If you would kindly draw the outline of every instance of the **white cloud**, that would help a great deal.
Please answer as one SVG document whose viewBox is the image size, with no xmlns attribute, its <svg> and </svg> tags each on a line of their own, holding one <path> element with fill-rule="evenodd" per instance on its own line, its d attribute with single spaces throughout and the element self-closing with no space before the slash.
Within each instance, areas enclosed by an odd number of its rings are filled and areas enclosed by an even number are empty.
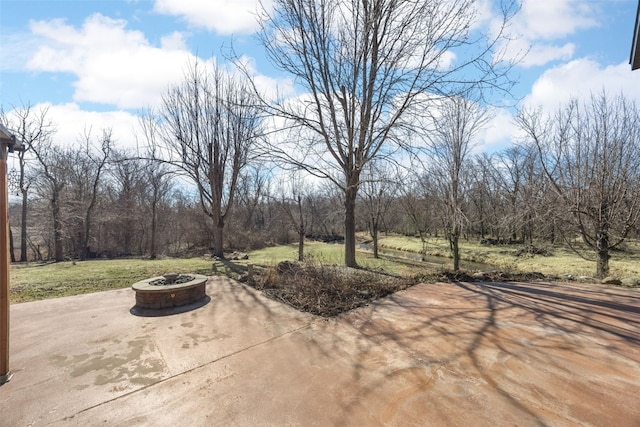
<svg viewBox="0 0 640 427">
<path fill-rule="evenodd" d="M 516 18 L 514 25 L 517 30 L 530 39 L 552 40 L 561 38 L 574 33 L 579 30 L 593 27 L 598 25 L 595 15 L 596 11 L 591 3 L 583 0 L 555 0 L 551 1 L 531 0 L 523 0 L 521 11 Z"/>
<path fill-rule="evenodd" d="M 84 133 L 85 129 L 91 129 L 92 135 L 97 135 L 104 129 L 111 129 L 115 146 L 119 148 L 136 148 L 134 132 L 138 125 L 138 120 L 135 115 L 124 111 L 113 111 L 103 112 L 82 110 L 76 103 L 67 103 L 65 104 L 38 104 L 33 107 L 33 111 L 38 111 L 42 108 L 48 108 L 47 117 L 55 126 L 56 131 L 52 137 L 53 143 L 59 146 L 77 146 L 79 140 Z"/>
<path fill-rule="evenodd" d="M 184 51 L 188 50 L 188 49 L 185 43 L 184 36 L 182 33 L 176 31 L 172 33 L 161 38 L 161 46 L 163 50 L 174 51 Z"/>
<path fill-rule="evenodd" d="M 475 140 L 476 144 L 473 150 L 476 154 L 484 152 L 490 153 L 503 149 L 513 143 L 514 139 L 518 132 L 511 113 L 505 109 L 492 108 L 490 112 L 492 117 L 485 127 L 480 131 Z"/>
<path fill-rule="evenodd" d="M 74 84 L 73 102 L 90 102 L 115 106 L 120 109 L 132 109 L 158 105 L 169 84 L 182 80 L 187 66 L 198 60 L 207 67 L 208 61 L 199 59 L 188 50 L 182 33 L 174 32 L 163 36 L 159 47 L 152 46 L 141 31 L 126 30 L 127 21 L 113 19 L 96 13 L 87 18 L 80 28 L 75 28 L 61 20 L 37 21 L 31 23 L 32 34 L 43 41 L 28 61 L 26 66 L 28 70 L 58 73 L 70 73 L 78 77 Z M 293 81 L 287 78 L 279 79 L 259 74 L 251 57 L 243 57 L 243 61 L 252 75 L 259 89 L 272 96 L 278 91 L 280 96 L 293 94 Z"/>
<path fill-rule="evenodd" d="M 34 71 L 59 72 L 68 72 L 77 76 L 78 80 L 74 83 L 75 91 L 73 98 L 77 103 L 84 101 L 114 105 L 120 108 L 138 108 L 157 103 L 167 84 L 182 77 L 185 65 L 195 58 L 185 47 L 183 36 L 179 33 L 169 34 L 162 38 L 162 48 L 151 46 L 142 32 L 126 29 L 127 22 L 123 20 L 115 20 L 97 13 L 86 19 L 81 28 L 75 28 L 61 20 L 41 21 L 31 21 L 31 29 L 34 35 L 42 39 L 42 44 L 27 63 L 27 69 Z"/>
<path fill-rule="evenodd" d="M 525 53 L 529 53 L 518 64 L 523 67 L 540 66 L 555 60 L 568 60 L 573 57 L 575 50 L 575 45 L 571 43 L 552 43 L 552 41 L 560 41 L 578 31 L 598 26 L 597 15 L 597 4 L 580 0 L 551 0 L 547 1 L 535 0 L 523 0 L 521 8 L 514 18 L 509 28 L 508 35 L 511 39 L 505 46 L 507 57 L 514 58 L 519 58 Z"/>
<path fill-rule="evenodd" d="M 523 102 L 525 106 L 534 107 L 540 107 L 548 111 L 554 111 L 572 98 L 584 98 L 604 90 L 611 95 L 622 93 L 628 98 L 640 103 L 640 86 L 636 75 L 631 71 L 627 61 L 614 65 L 603 66 L 592 60 L 583 58 L 546 70 L 535 82 L 530 93 Z"/>
<path fill-rule="evenodd" d="M 582 58 L 548 69 L 535 81 L 530 92 L 523 100 L 521 105 L 526 108 L 540 109 L 544 113 L 552 114 L 560 108 L 564 106 L 573 98 L 585 100 L 593 94 L 596 95 L 605 90 L 608 95 L 615 96 L 621 93 L 630 100 L 640 103 L 640 86 L 637 82 L 637 76 L 630 70 L 627 62 L 613 65 L 604 66 L 590 59 Z M 478 137 L 479 144 L 476 148 L 476 152 L 491 152 L 499 150 L 520 139 L 524 136 L 513 120 L 512 113 L 508 110 L 503 109 L 497 111 L 488 125 Z"/>
<path fill-rule="evenodd" d="M 573 57 L 575 50 L 575 45 L 572 43 L 567 43 L 563 45 L 554 45 L 541 42 L 533 43 L 525 39 L 519 39 L 509 42 L 509 51 L 511 57 L 523 56 L 518 63 L 521 67 L 542 66 L 552 61 L 559 60 L 567 61 Z"/>
<path fill-rule="evenodd" d="M 32 53 L 38 49 L 41 44 L 41 40 L 28 32 L 16 32 L 18 33 L 2 34 L 2 42 L 0 45 L 0 49 L 2 53 L 2 59 L 0 62 L 0 70 L 5 71 L 18 72 L 23 70 L 25 66 L 31 58 Z"/>
<path fill-rule="evenodd" d="M 127 21 L 110 18 L 100 14 L 95 14 L 88 17 L 81 26 L 75 27 L 62 20 L 34 21 L 30 23 L 31 39 L 39 41 L 38 47 L 32 51 L 24 67 L 34 72 L 68 73 L 75 77 L 72 102 L 49 104 L 49 117 L 56 125 L 57 131 L 53 139 L 57 145 L 76 144 L 85 127 L 91 127 L 96 132 L 104 128 L 112 128 L 117 145 L 125 147 L 136 147 L 135 130 L 137 126 L 137 118 L 133 112 L 125 111 L 152 106 L 158 107 L 168 85 L 183 80 L 187 66 L 198 60 L 205 67 L 209 67 L 216 58 L 209 60 L 196 58 L 188 49 L 182 33 L 175 32 L 162 36 L 159 47 L 153 46 L 142 32 L 126 29 Z M 249 67 L 258 87 L 274 96 L 277 87 L 281 96 L 293 94 L 293 82 L 289 79 L 278 79 L 258 74 L 252 58 L 247 57 L 243 60 Z M 113 107 L 113 111 L 90 111 L 82 102 L 89 102 Z M 34 45 L 25 40 L 28 46 Z"/>
<path fill-rule="evenodd" d="M 154 10 L 159 13 L 171 15 L 180 16 L 193 26 L 202 27 L 222 35 L 239 34 L 249 34 L 254 32 L 259 28 L 257 14 L 260 4 L 260 0 L 209 0 L 205 1 L 199 0 L 156 0 Z M 262 3 L 266 10 L 271 10 L 273 2 L 269 0 L 263 0 Z"/>
<path fill-rule="evenodd" d="M 492 9 L 493 7 L 492 0 L 477 0 L 472 4 L 473 9 L 472 11 L 475 15 L 475 17 L 472 28 L 474 30 L 481 28 L 489 24 L 489 26 L 495 17 Z"/>
<path fill-rule="evenodd" d="M 450 51 L 445 51 L 442 55 L 439 62 L 438 67 L 439 70 L 447 70 L 451 68 L 454 64 L 457 58 L 457 56 L 454 52 Z"/>
<path fill-rule="evenodd" d="M 271 100 L 287 98 L 293 96 L 295 92 L 295 86 L 293 80 L 290 78 L 276 78 L 261 74 L 258 73 L 255 61 L 253 58 L 246 56 L 240 56 L 238 65 L 242 68 L 244 73 L 246 73 L 251 77 L 259 92 L 263 94 L 266 98 Z M 229 72 L 239 75 L 238 77 L 242 78 L 244 77 L 236 68 L 231 66 L 229 68 Z"/>
</svg>

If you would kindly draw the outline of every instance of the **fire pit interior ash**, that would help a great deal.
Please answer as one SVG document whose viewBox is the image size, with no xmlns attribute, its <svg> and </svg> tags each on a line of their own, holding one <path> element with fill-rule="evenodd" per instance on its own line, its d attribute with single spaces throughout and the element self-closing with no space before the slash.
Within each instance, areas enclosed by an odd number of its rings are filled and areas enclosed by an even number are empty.
<svg viewBox="0 0 640 427">
<path fill-rule="evenodd" d="M 205 291 L 207 276 L 196 274 L 187 274 L 168 273 L 162 276 L 155 277 L 137 282 L 131 286 L 136 293 L 136 305 L 132 308 L 131 313 L 141 315 L 157 315 L 170 314 L 174 312 L 186 311 L 204 305 L 210 300 Z M 178 307 L 184 308 L 181 310 L 172 310 Z"/>
<path fill-rule="evenodd" d="M 150 281 L 149 284 L 153 286 L 161 286 L 186 283 L 192 281 L 195 277 L 191 275 L 185 275 L 174 273 L 167 273 L 161 277 Z"/>
</svg>

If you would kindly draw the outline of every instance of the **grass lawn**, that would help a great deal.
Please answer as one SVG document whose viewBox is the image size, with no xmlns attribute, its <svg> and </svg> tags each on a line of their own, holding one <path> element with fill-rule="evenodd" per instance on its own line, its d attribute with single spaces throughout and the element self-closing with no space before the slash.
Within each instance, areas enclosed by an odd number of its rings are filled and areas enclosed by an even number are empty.
<svg viewBox="0 0 640 427">
<path fill-rule="evenodd" d="M 372 253 L 368 251 L 357 251 L 357 259 L 358 265 L 368 270 L 382 270 L 389 273 L 403 275 L 413 275 L 425 270 L 423 266 L 416 262 L 383 256 L 378 259 L 374 258 Z M 320 264 L 340 265 L 344 265 L 344 247 L 340 244 L 325 243 L 312 241 L 307 241 L 304 248 L 306 261 L 314 261 Z M 285 260 L 296 260 L 298 253 L 297 249 L 299 245 L 295 244 L 285 245 L 271 248 L 267 248 L 250 253 L 250 260 L 243 262 L 267 267 L 274 266 L 279 262 Z"/>
<path fill-rule="evenodd" d="M 214 261 L 206 257 L 185 259 L 171 258 L 152 260 L 137 259 L 93 260 L 76 262 L 14 264 L 11 268 L 10 302 L 17 303 L 128 287 L 137 281 L 169 272 L 202 274 L 207 275 L 224 275 L 235 278 L 247 271 L 249 265 L 275 267 L 280 261 L 297 259 L 297 243 L 249 252 L 249 260 L 235 261 Z M 539 272 L 549 276 L 560 276 L 568 274 L 576 276 L 592 276 L 595 271 L 595 262 L 581 259 L 574 253 L 564 247 L 547 247 L 553 256 L 516 256 L 519 246 L 482 246 L 478 242 L 461 241 L 462 260 L 491 264 L 497 269 L 512 272 Z M 374 259 L 372 253 L 367 251 L 357 251 L 357 263 L 366 270 L 381 271 L 407 277 L 414 277 L 441 267 L 428 267 L 418 261 L 382 255 L 380 259 Z M 614 252 L 610 262 L 611 274 L 622 279 L 640 280 L 640 242 L 629 242 L 625 252 Z M 307 259 L 319 265 L 343 265 L 344 249 L 342 245 L 317 242 L 305 242 L 305 252 Z M 400 236 L 385 236 L 380 239 L 380 247 L 419 253 L 422 245 L 419 239 Z M 445 239 L 432 238 L 427 241 L 426 254 L 433 256 L 450 256 Z M 450 263 L 444 258 L 444 268 Z"/>
<path fill-rule="evenodd" d="M 460 240 L 460 246 L 461 260 L 489 264 L 500 270 L 519 272 L 539 272 L 549 276 L 560 276 L 570 274 L 574 276 L 594 276 L 596 268 L 595 260 L 585 260 L 568 248 L 560 245 L 538 244 L 550 252 L 552 256 L 532 255 L 517 256 L 518 252 L 524 245 L 498 246 L 481 245 L 478 240 Z M 625 251 L 613 251 L 610 263 L 610 271 L 611 275 L 619 278 L 640 279 L 640 242 L 629 240 L 625 246 Z M 423 245 L 418 238 L 402 236 L 384 236 L 379 239 L 379 247 L 419 253 Z M 446 239 L 432 237 L 427 240 L 425 248 L 427 255 L 449 257 L 450 253 Z"/>
<path fill-rule="evenodd" d="M 186 273 L 211 274 L 211 260 L 203 258 L 179 259 L 167 259 L 154 260 L 132 259 L 102 260 L 91 260 L 80 262 L 40 263 L 16 264 L 11 266 L 11 279 L 10 302 L 15 303 L 87 293 L 127 287 L 140 280 L 169 272 Z"/>
</svg>

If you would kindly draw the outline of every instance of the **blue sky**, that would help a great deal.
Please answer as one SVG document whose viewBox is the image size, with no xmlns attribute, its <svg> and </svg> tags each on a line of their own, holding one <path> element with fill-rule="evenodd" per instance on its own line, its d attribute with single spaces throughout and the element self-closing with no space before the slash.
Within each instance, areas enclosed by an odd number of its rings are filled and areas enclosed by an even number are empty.
<svg viewBox="0 0 640 427">
<path fill-rule="evenodd" d="M 261 85 L 266 88 L 291 86 L 289 79 L 269 66 L 254 35 L 257 0 L 113 0 L 109 1 L 77 0 L 56 1 L 44 0 L 0 0 L 0 101 L 6 113 L 24 103 L 49 107 L 49 116 L 57 125 L 56 141 L 62 144 L 73 143 L 86 125 L 98 128 L 112 127 L 118 143 L 124 146 L 132 144 L 136 110 L 156 104 L 167 85 L 180 79 L 186 63 L 196 57 L 207 59 L 215 55 L 219 63 L 224 63 L 220 48 L 231 46 L 252 63 Z M 638 2 L 633 0 L 524 0 L 521 9 L 510 27 L 510 34 L 516 38 L 511 47 L 514 52 L 527 49 L 530 53 L 515 70 L 520 80 L 513 93 L 524 104 L 552 110 L 573 96 L 586 96 L 591 91 L 625 92 L 629 98 L 640 102 L 640 70 L 632 72 L 628 63 L 631 39 Z M 510 111 L 500 111 L 483 136 L 483 143 L 488 149 L 501 147 L 515 135 Z M 478 0 L 488 6 L 492 0 Z M 264 1 L 265 7 L 270 7 L 272 1 Z"/>
</svg>

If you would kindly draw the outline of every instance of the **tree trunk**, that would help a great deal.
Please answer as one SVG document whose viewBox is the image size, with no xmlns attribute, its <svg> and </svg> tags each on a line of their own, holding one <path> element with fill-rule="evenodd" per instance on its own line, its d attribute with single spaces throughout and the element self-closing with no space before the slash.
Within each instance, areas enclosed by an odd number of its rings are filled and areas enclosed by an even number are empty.
<svg viewBox="0 0 640 427">
<path fill-rule="evenodd" d="M 303 209 L 303 198 L 299 192 L 296 199 L 298 210 L 298 231 L 299 235 L 298 256 L 298 261 L 302 262 L 304 259 L 304 240 L 306 232 L 307 226 L 304 216 Z"/>
<path fill-rule="evenodd" d="M 460 268 L 460 262 L 459 239 L 459 233 L 456 231 L 454 231 L 451 236 L 451 244 L 453 260 L 453 269 L 456 273 Z"/>
<path fill-rule="evenodd" d="M 304 231 L 300 231 L 302 232 L 299 232 L 298 254 L 298 261 L 301 262 L 304 260 L 304 241 L 305 235 Z"/>
<path fill-rule="evenodd" d="M 151 206 L 151 217 L 152 219 L 151 226 L 150 249 L 150 258 L 155 260 L 157 256 L 156 251 L 156 234 L 157 210 L 155 200 Z"/>
<path fill-rule="evenodd" d="M 357 189 L 353 186 L 349 186 L 345 193 L 345 226 L 344 230 L 345 232 L 345 265 L 348 267 L 357 267 L 356 257 L 355 226 L 355 209 L 357 193 Z"/>
<path fill-rule="evenodd" d="M 13 264 L 14 263 L 16 262 L 14 250 L 14 242 L 13 235 L 10 225 L 9 228 L 9 244 L 10 260 Z"/>
<path fill-rule="evenodd" d="M 95 177 L 93 181 L 92 188 L 91 200 L 86 209 L 85 218 L 85 223 L 83 241 L 81 256 L 82 261 L 86 260 L 89 256 L 90 251 L 89 246 L 91 227 L 92 214 L 96 204 L 99 182 L 100 184 L 101 173 L 108 158 L 108 145 L 106 145 L 108 140 L 106 134 L 104 135 L 105 141 L 103 144 L 103 150 L 104 156 L 99 164 L 98 164 Z"/>
<path fill-rule="evenodd" d="M 27 189 L 21 189 L 22 195 L 21 228 L 20 242 L 21 244 L 20 258 L 20 262 L 27 262 L 27 200 Z"/>
<path fill-rule="evenodd" d="M 82 239 L 82 245 L 80 253 L 80 261 L 84 261 L 88 258 L 90 249 L 88 245 L 89 244 L 90 222 L 90 217 L 89 213 L 86 214 L 84 232 Z"/>
<path fill-rule="evenodd" d="M 223 242 L 223 236 L 224 222 L 219 221 L 215 224 L 214 231 L 214 252 L 213 254 L 215 258 L 224 259 Z"/>
<path fill-rule="evenodd" d="M 54 232 L 54 258 L 56 262 L 60 262 L 64 260 L 63 252 L 62 237 L 62 231 L 63 227 L 62 222 L 60 208 L 57 196 L 56 194 L 52 199 L 52 212 Z"/>
<path fill-rule="evenodd" d="M 85 217 L 85 223 L 83 241 L 81 256 L 82 261 L 86 260 L 89 256 L 90 252 L 89 244 L 91 229 L 92 214 L 95 204 L 97 197 L 97 185 L 94 185 L 94 192 L 92 197 L 92 201 L 87 209 Z"/>
<path fill-rule="evenodd" d="M 609 242 L 608 235 L 602 233 L 597 240 L 597 268 L 596 277 L 602 279 L 606 277 L 609 273 L 609 261 L 610 257 L 609 250 Z"/>
<path fill-rule="evenodd" d="M 371 235 L 373 242 L 373 255 L 375 259 L 379 259 L 379 255 L 378 234 L 378 228 L 376 225 L 375 220 L 372 224 L 371 231 Z"/>
</svg>

